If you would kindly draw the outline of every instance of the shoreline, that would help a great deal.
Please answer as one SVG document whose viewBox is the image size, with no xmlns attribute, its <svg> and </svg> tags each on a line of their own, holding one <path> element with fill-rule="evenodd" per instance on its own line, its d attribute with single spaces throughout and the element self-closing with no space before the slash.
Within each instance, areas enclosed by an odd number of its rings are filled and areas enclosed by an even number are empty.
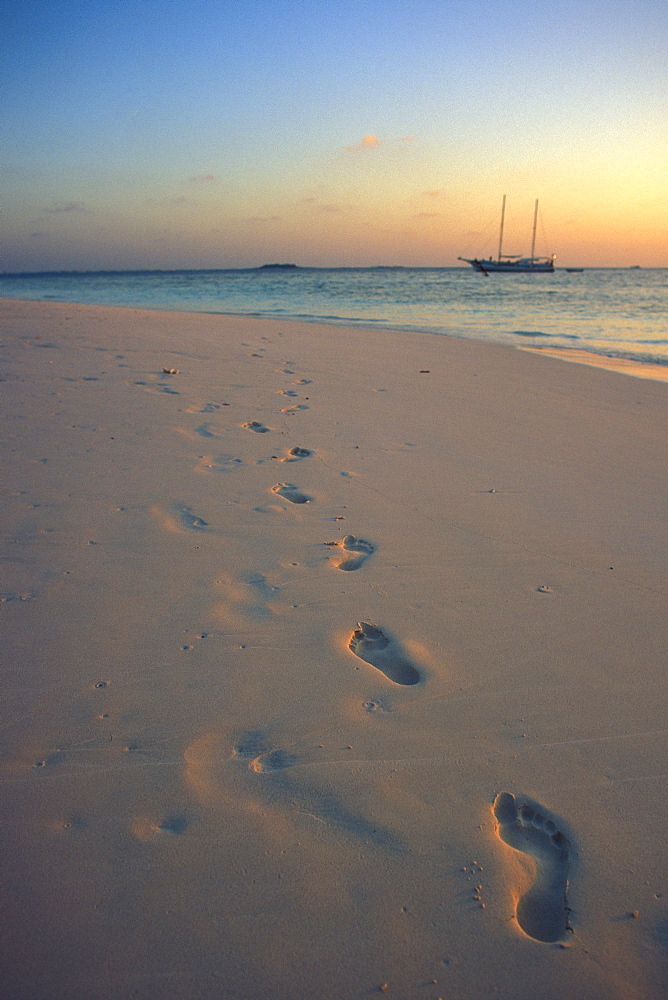
<svg viewBox="0 0 668 1000">
<path fill-rule="evenodd" d="M 648 361 L 647 362 L 606 355 L 575 348 L 527 347 L 519 345 L 517 349 L 568 362 L 581 364 L 616 372 L 620 374 L 657 381 L 668 382 L 668 365 L 663 365 Z"/>
<path fill-rule="evenodd" d="M 0 302 L 34 304 L 91 307 L 162 313 L 180 313 L 184 315 L 199 315 L 275 323 L 300 323 L 311 326 L 405 335 L 443 337 L 474 341 L 483 344 L 495 344 L 516 350 L 539 354 L 551 358 L 594 367 L 653 381 L 668 382 L 668 364 L 647 360 L 620 357 L 581 348 L 561 347 L 526 346 L 522 344 L 507 344 L 472 336 L 461 331 L 468 328 L 451 327 L 447 332 L 438 332 L 424 328 L 394 325 L 379 321 L 375 323 L 364 319 L 359 320 L 331 317 L 314 319 L 297 316 L 269 316 L 253 313 L 240 313 L 206 310 L 176 310 L 170 307 L 121 305 L 102 305 L 61 301 L 6 298 L 0 297 Z"/>
<path fill-rule="evenodd" d="M 411 1000 L 492 996 L 516 1000 L 520 968 L 523 995 L 558 1000 L 654 999 L 664 978 L 666 779 L 657 763 L 668 749 L 665 642 L 668 583 L 665 491 L 668 396 L 652 379 L 619 379 L 585 364 L 558 365 L 536 353 L 476 340 L 208 314 L 1 300 L 4 476 L 0 781 L 4 845 L 12 870 L 0 903 L 8 957 L 0 974 L 6 995 L 40 998 L 250 1000 L 263 996 L 361 1000 L 379 991 Z"/>
</svg>

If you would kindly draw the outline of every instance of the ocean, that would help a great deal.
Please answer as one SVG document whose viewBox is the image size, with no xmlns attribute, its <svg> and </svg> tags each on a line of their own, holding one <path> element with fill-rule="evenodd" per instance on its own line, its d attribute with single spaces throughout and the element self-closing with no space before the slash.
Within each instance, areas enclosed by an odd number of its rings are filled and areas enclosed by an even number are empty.
<svg viewBox="0 0 668 1000">
<path fill-rule="evenodd" d="M 393 267 L 320 269 L 271 266 L 257 269 L 178 271 L 82 272 L 0 275 L 0 297 L 250 316 L 451 335 L 520 346 L 572 348 L 649 363 L 668 364 L 668 269 L 585 269 L 574 274 L 559 268 L 552 274 L 497 274 L 486 277 L 468 268 L 413 268 Z"/>
</svg>

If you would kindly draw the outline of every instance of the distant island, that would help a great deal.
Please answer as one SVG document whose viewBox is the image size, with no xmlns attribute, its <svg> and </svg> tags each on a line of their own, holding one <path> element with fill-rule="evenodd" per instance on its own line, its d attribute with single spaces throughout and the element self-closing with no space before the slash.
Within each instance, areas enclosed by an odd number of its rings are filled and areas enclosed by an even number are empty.
<svg viewBox="0 0 668 1000">
<path fill-rule="evenodd" d="M 262 265 L 259 269 L 296 269 L 299 267 L 293 263 L 271 263 Z"/>
</svg>

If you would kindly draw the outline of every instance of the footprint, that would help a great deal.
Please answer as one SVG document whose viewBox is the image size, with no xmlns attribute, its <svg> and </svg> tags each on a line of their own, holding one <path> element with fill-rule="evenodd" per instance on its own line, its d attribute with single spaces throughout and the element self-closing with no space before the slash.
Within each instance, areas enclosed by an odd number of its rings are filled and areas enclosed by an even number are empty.
<svg viewBox="0 0 668 1000">
<path fill-rule="evenodd" d="M 215 616 L 231 625 L 239 626 L 248 621 L 269 621 L 275 617 L 274 605 L 280 596 L 280 587 L 270 583 L 262 573 L 252 573 L 242 578 L 221 576 L 215 582 L 223 599 L 215 605 Z"/>
<path fill-rule="evenodd" d="M 175 505 L 174 509 L 178 516 L 182 526 L 190 530 L 202 531 L 207 529 L 209 526 L 207 522 L 193 513 L 191 508 L 184 505 Z"/>
<path fill-rule="evenodd" d="M 271 748 L 266 734 L 259 729 L 246 733 L 233 748 L 233 757 L 247 761 L 248 769 L 257 773 L 262 773 L 294 767 L 300 761 L 297 756 L 285 749 Z"/>
<path fill-rule="evenodd" d="M 190 817 L 184 813 L 175 813 L 166 816 L 158 822 L 155 817 L 145 816 L 137 817 L 132 824 L 131 830 L 137 839 L 143 842 L 154 842 L 159 838 L 165 835 L 177 837 L 185 833 L 191 822 Z"/>
<path fill-rule="evenodd" d="M 359 569 L 370 555 L 375 551 L 375 546 L 370 542 L 349 534 L 339 541 L 325 543 L 326 545 L 335 547 L 342 550 L 341 556 L 336 565 L 338 569 L 346 571 L 351 571 Z"/>
<path fill-rule="evenodd" d="M 286 483 L 278 483 L 271 488 L 274 493 L 295 504 L 303 504 L 311 501 L 310 497 L 300 492 L 298 488 L 294 484 Z"/>
<path fill-rule="evenodd" d="M 217 472 L 225 472 L 237 469 L 243 465 L 243 459 L 233 455 L 226 454 L 218 456 L 204 455 L 195 467 L 196 471 Z"/>
<path fill-rule="evenodd" d="M 185 412 L 191 414 L 206 414 L 213 413 L 219 409 L 221 405 L 209 402 L 201 406 L 198 403 L 186 408 Z"/>
<path fill-rule="evenodd" d="M 291 448 L 287 456 L 280 460 L 284 462 L 291 462 L 300 460 L 309 457 L 314 453 L 308 449 L 296 446 Z"/>
<path fill-rule="evenodd" d="M 413 685 L 419 683 L 421 678 L 417 669 L 407 661 L 397 643 L 391 640 L 376 626 L 367 622 L 360 622 L 357 629 L 353 633 L 349 642 L 349 648 L 353 653 L 379 670 L 395 683 L 403 685 Z"/>
<path fill-rule="evenodd" d="M 559 941 L 569 928 L 567 898 L 570 843 L 553 821 L 526 803 L 518 808 L 515 797 L 510 793 L 501 791 L 494 800 L 493 811 L 498 824 L 497 835 L 509 846 L 532 857 L 536 866 L 536 881 L 524 896 L 518 901 L 516 915 L 518 924 L 527 935 L 538 941 L 550 943 Z"/>
<path fill-rule="evenodd" d="M 378 713 L 387 713 L 391 711 L 381 699 L 375 698 L 377 699 L 367 699 L 362 704 L 362 709 L 366 712 L 371 714 Z"/>
<path fill-rule="evenodd" d="M 216 433 L 216 429 L 212 430 L 213 425 L 209 422 L 208 422 L 194 428 L 194 433 L 202 437 L 207 438 L 213 438 L 220 436 Z"/>
<path fill-rule="evenodd" d="M 151 508 L 152 515 L 156 518 L 163 529 L 175 533 L 183 530 L 206 531 L 211 530 L 208 522 L 194 514 L 191 507 L 181 504 L 174 504 L 169 510 L 165 510 L 156 505 Z"/>
<path fill-rule="evenodd" d="M 247 429 L 251 430 L 257 433 L 267 433 L 270 429 L 265 426 L 261 423 L 257 421 L 251 421 L 243 424 L 242 426 Z"/>
</svg>

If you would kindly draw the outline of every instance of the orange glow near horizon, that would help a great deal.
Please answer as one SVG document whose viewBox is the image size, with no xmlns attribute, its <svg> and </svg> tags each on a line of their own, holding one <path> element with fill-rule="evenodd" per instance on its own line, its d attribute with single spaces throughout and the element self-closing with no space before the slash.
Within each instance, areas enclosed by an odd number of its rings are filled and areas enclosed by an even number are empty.
<svg viewBox="0 0 668 1000">
<path fill-rule="evenodd" d="M 485 255 L 496 250 L 501 196 L 507 194 L 506 249 L 529 252 L 534 198 L 542 204 L 537 249 L 573 266 L 668 266 L 667 130 L 665 126 L 668 71 L 658 38 L 665 34 L 665 5 L 657 0 L 616 0 L 614 12 L 601 10 L 592 0 L 563 0 L 557 13 L 524 0 L 462 6 L 417 0 L 419 11 L 387 0 L 386 18 L 370 17 L 352 5 L 330 11 L 281 3 L 265 11 L 240 0 L 237 19 L 225 7 L 194 11 L 191 4 L 158 2 L 162 15 L 145 32 L 143 6 L 129 0 L 121 18 L 112 0 L 99 0 L 82 16 L 57 3 L 39 20 L 8 11 L 6 66 L 3 271 L 20 270 L 245 267 L 280 259 L 307 266 L 453 266 L 458 256 Z"/>
</svg>

